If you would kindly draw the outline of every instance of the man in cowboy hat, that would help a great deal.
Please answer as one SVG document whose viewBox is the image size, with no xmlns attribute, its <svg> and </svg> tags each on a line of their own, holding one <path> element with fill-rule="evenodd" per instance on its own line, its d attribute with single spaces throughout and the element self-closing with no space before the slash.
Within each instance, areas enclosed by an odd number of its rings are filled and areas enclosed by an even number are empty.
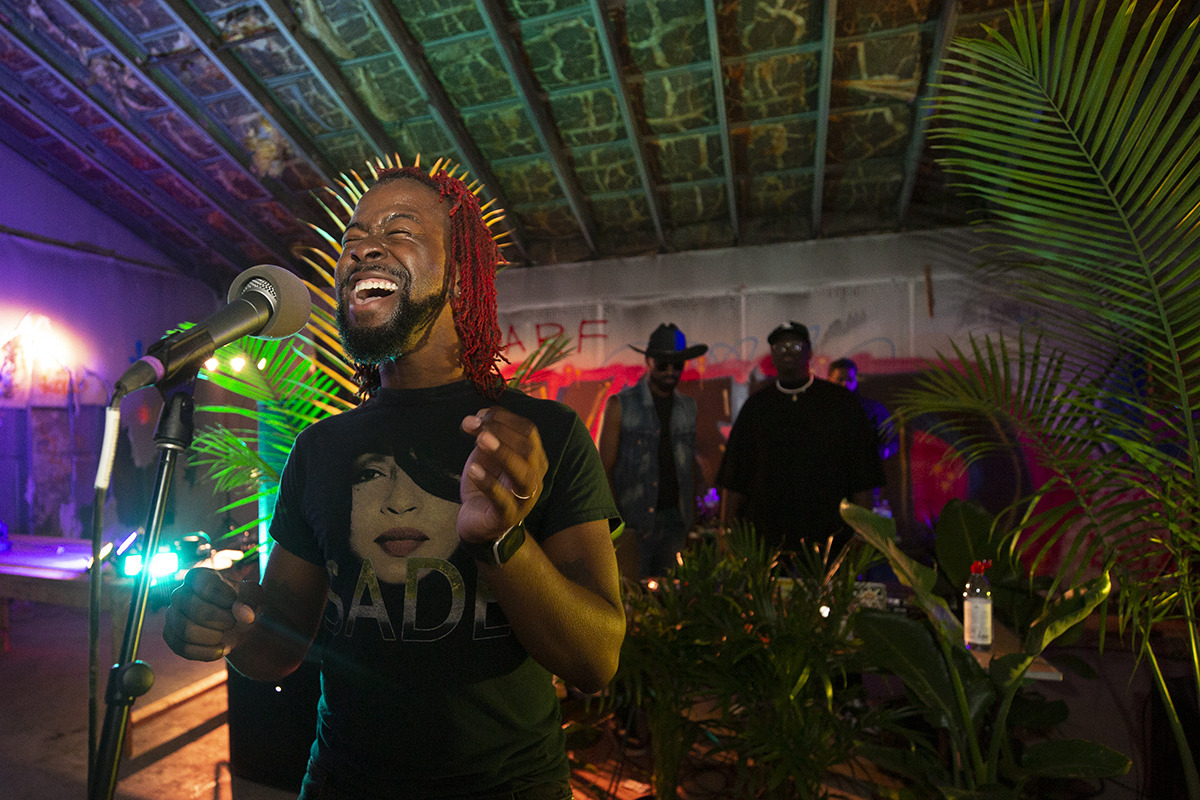
<svg viewBox="0 0 1200 800">
<path fill-rule="evenodd" d="M 673 323 L 659 325 L 651 335 L 646 349 L 631 348 L 645 356 L 647 371 L 637 383 L 608 398 L 598 447 L 628 534 L 638 544 L 638 577 L 664 574 L 674 564 L 694 517 L 694 491 L 697 406 L 695 400 L 676 391 L 685 362 L 704 354 L 708 348 L 703 344 L 688 345 L 683 332 Z"/>
</svg>

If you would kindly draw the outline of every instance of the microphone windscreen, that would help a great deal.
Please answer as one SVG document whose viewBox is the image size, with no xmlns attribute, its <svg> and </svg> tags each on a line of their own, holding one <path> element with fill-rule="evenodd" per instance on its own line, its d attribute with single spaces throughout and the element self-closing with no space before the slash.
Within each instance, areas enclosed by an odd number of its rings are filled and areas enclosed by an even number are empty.
<svg viewBox="0 0 1200 800">
<path fill-rule="evenodd" d="M 308 289 L 300 278 L 284 268 L 272 265 L 262 264 L 247 269 L 235 278 L 228 292 L 227 301 L 231 303 L 249 292 L 256 292 L 267 297 L 272 307 L 272 313 L 262 330 L 252 335 L 261 338 L 276 339 L 288 337 L 300 331 L 308 322 L 313 302 Z"/>
</svg>

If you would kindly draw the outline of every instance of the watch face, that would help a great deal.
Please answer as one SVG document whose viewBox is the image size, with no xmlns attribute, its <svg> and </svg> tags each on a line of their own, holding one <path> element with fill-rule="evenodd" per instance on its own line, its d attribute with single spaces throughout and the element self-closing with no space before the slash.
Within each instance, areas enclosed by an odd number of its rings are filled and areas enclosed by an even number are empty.
<svg viewBox="0 0 1200 800">
<path fill-rule="evenodd" d="M 525 530 L 523 525 L 519 523 L 496 540 L 486 544 L 465 542 L 461 545 L 468 554 L 475 559 L 491 565 L 501 565 L 507 562 L 521 546 L 525 539 Z"/>
<path fill-rule="evenodd" d="M 501 565 L 511 558 L 523 543 L 525 539 L 525 530 L 522 524 L 519 523 L 502 536 L 494 550 L 494 554 L 498 557 L 495 562 Z"/>
</svg>

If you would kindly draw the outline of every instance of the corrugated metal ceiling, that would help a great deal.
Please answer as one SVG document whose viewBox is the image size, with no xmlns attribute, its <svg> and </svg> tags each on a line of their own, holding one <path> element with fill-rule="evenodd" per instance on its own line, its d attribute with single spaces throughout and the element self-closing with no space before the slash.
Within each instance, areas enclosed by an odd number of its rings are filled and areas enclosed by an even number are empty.
<svg viewBox="0 0 1200 800">
<path fill-rule="evenodd" d="M 0 132 L 6 142 L 221 291 L 235 273 L 256 262 L 295 264 L 291 249 L 312 236 L 298 220 L 319 218 L 311 191 L 379 156 L 450 158 L 486 185 L 484 194 L 506 208 L 513 238 L 507 257 L 528 266 L 603 257 L 745 245 L 962 223 L 966 206 L 950 195 L 930 156 L 926 134 L 929 85 L 947 36 L 1001 22 L 1007 2 L 904 0 L 406 0 L 0 0 Z"/>
</svg>

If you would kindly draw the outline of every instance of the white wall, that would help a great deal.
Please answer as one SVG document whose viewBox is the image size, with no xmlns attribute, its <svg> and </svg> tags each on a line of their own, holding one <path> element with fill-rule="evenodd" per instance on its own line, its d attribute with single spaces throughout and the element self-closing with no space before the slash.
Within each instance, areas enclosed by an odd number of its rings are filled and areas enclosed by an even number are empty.
<svg viewBox="0 0 1200 800">
<path fill-rule="evenodd" d="M 621 365 L 642 365 L 642 357 L 628 346 L 644 347 L 650 332 L 661 322 L 676 322 L 691 341 L 709 343 L 710 353 L 697 367 L 705 375 L 729 375 L 742 382 L 766 355 L 766 334 L 791 319 L 808 325 L 815 346 L 814 368 L 823 378 L 828 361 L 844 356 L 856 357 L 864 373 L 906 371 L 971 332 L 994 331 L 1003 324 L 1007 310 L 987 302 L 969 276 L 969 267 L 983 259 L 976 251 L 982 242 L 966 229 L 883 235 L 666 255 L 504 271 L 497 279 L 501 326 L 510 345 L 509 357 L 517 362 L 542 339 L 562 329 L 579 349 L 565 366 L 583 376 L 600 375 Z"/>
<path fill-rule="evenodd" d="M 572 404 L 598 438 L 605 399 L 644 374 L 644 357 L 630 347 L 643 348 L 658 323 L 675 322 L 692 342 L 709 344 L 709 354 L 686 364 L 681 390 L 703 397 L 697 453 L 709 480 L 715 477 L 728 428 L 748 394 L 765 374 L 773 374 L 766 337 L 773 328 L 792 320 L 808 325 L 814 346 L 813 373 L 824 378 L 831 360 L 852 356 L 859 365 L 863 393 L 885 402 L 912 382 L 914 374 L 940 353 L 953 355 L 952 342 L 965 347 L 968 336 L 1010 331 L 1022 313 L 1012 302 L 993 297 L 976 280 L 974 267 L 984 260 L 983 241 L 968 229 L 902 233 L 522 269 L 510 268 L 497 277 L 501 328 L 507 337 L 511 362 L 520 362 L 542 339 L 563 330 L 579 350 L 544 378 L 544 395 Z M 946 500 L 960 496 L 976 500 L 995 511 L 1011 500 L 1012 475 L 989 474 L 985 481 L 941 460 L 944 443 L 927 436 L 917 448 L 914 438 L 901 457 L 889 459 L 885 495 L 904 531 L 937 515 Z"/>
<path fill-rule="evenodd" d="M 156 340 L 183 321 L 199 321 L 219 307 L 220 297 L 203 283 L 167 271 L 172 261 L 10 149 L 0 146 L 0 172 L 5 190 L 0 203 L 0 391 L 0 518 L 14 533 L 53 532 L 55 515 L 61 517 L 60 532 L 72 536 L 82 534 L 96 468 L 101 414 L 117 377 Z M 152 438 L 162 403 L 156 391 L 146 388 L 122 402 L 122 424 L 133 458 L 125 467 L 142 473 L 128 477 L 149 488 L 158 454 Z M 174 518 L 191 529 L 212 528 L 211 510 L 222 502 L 207 484 L 176 480 Z M 203 402 L 206 384 L 197 388 L 197 402 Z M 116 515 L 109 509 L 104 518 L 111 528 Z M 46 341 L 58 343 L 51 351 L 44 346 Z"/>
<path fill-rule="evenodd" d="M 126 258 L 161 265 L 164 269 L 174 266 L 172 260 L 156 249 L 146 244 L 106 214 L 82 199 L 71 190 L 16 152 L 0 143 L 0 174 L 4 191 L 0 197 L 0 223 L 9 228 L 58 240 L 91 244 Z"/>
<path fill-rule="evenodd" d="M 25 318 L 44 317 L 63 345 L 62 360 L 72 376 L 79 402 L 104 404 L 112 383 L 128 365 L 167 330 L 184 321 L 198 321 L 219 307 L 216 293 L 201 282 L 170 273 L 171 260 L 11 150 L 0 145 L 0 174 L 4 175 L 5 197 L 0 203 L 0 223 L 8 232 L 0 232 L 0 347 L 11 340 Z M 15 365 L 14 385 L 6 397 L 0 395 L 0 405 L 53 404 L 66 402 L 65 376 L 48 363 Z"/>
</svg>

